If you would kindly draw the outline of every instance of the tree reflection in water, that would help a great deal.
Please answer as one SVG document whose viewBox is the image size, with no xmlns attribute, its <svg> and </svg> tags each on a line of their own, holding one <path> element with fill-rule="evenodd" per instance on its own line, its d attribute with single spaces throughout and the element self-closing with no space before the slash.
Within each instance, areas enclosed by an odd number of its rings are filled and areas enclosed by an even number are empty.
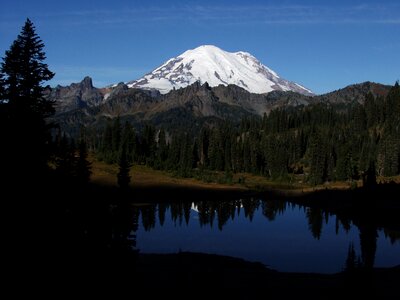
<svg viewBox="0 0 400 300">
<path fill-rule="evenodd" d="M 359 229 L 360 245 L 360 262 L 356 265 L 365 268 L 373 268 L 376 254 L 378 231 L 384 228 L 384 233 L 393 243 L 399 240 L 400 235 L 396 228 L 382 226 L 376 222 L 370 212 L 357 215 L 344 213 L 335 214 L 324 209 L 316 207 L 308 207 L 280 200 L 262 200 L 254 198 L 248 198 L 231 201 L 217 200 L 189 201 L 177 201 L 142 204 L 128 203 L 118 203 L 111 206 L 105 204 L 101 206 L 87 206 L 74 215 L 70 214 L 65 223 L 63 238 L 63 244 L 67 252 L 79 256 L 93 257 L 97 254 L 105 255 L 115 263 L 115 257 L 119 258 L 120 264 L 125 265 L 127 261 L 134 261 L 139 251 L 136 245 L 136 233 L 140 225 L 147 233 L 171 221 L 177 226 L 192 224 L 191 222 L 199 222 L 200 227 L 216 227 L 219 231 L 223 231 L 228 222 L 240 217 L 252 222 L 256 212 L 260 212 L 265 218 L 265 222 L 276 222 L 278 216 L 283 215 L 288 208 L 296 208 L 304 210 L 310 233 L 316 240 L 322 239 L 323 231 L 323 226 L 328 223 L 329 218 L 336 218 L 335 227 L 338 236 L 340 227 L 347 231 L 354 226 Z M 196 218 L 194 219 L 192 210 L 196 212 Z M 345 260 L 342 265 L 345 267 Z M 168 216 L 172 220 L 167 220 Z"/>
<path fill-rule="evenodd" d="M 378 230 L 383 228 L 374 222 L 374 218 L 364 212 L 358 215 L 340 214 L 335 214 L 319 207 L 307 207 L 281 200 L 263 200 L 252 198 L 229 201 L 217 200 L 191 201 L 180 201 L 153 203 L 143 206 L 139 206 L 138 210 L 141 217 L 143 227 L 147 232 L 157 226 L 163 226 L 167 215 L 170 215 L 171 219 L 176 226 L 182 226 L 183 222 L 189 225 L 192 209 L 196 212 L 198 217 L 198 221 L 201 227 L 209 226 L 212 229 L 215 225 L 222 232 L 229 220 L 233 220 L 242 214 L 247 221 L 252 222 L 256 211 L 260 210 L 267 220 L 267 222 L 272 222 L 288 208 L 298 207 L 304 210 L 310 232 L 313 237 L 317 240 L 321 239 L 324 224 L 328 224 L 330 218 L 335 217 L 335 225 L 336 235 L 338 235 L 340 225 L 347 232 L 354 226 L 359 229 L 360 245 L 361 253 L 360 257 L 361 261 L 359 265 L 365 268 L 373 268 L 377 244 Z M 393 242 L 399 240 L 399 231 L 383 227 L 385 234 Z M 158 216 L 158 222 L 156 226 L 155 217 Z M 170 214 L 166 214 L 169 210 Z"/>
</svg>

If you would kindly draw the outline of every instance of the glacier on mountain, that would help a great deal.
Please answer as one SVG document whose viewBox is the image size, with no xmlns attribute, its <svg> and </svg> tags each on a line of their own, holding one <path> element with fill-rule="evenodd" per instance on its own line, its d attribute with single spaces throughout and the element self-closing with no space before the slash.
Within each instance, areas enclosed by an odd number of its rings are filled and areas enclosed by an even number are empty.
<svg viewBox="0 0 400 300">
<path fill-rule="evenodd" d="M 131 81 L 127 83 L 128 87 L 133 88 L 138 88 L 150 90 L 154 89 L 160 91 L 160 93 L 165 94 L 174 89 L 178 89 L 192 84 L 198 80 L 202 84 L 206 82 L 212 87 L 233 84 L 243 88 L 250 92 L 260 94 L 267 93 L 275 90 L 284 91 L 292 91 L 307 95 L 313 95 L 312 91 L 296 83 L 284 79 L 278 76 L 278 74 L 263 64 L 248 52 L 239 51 L 231 53 L 211 45 L 204 45 L 193 49 L 189 50 L 174 58 L 171 58 L 159 67 L 139 79 Z"/>
</svg>

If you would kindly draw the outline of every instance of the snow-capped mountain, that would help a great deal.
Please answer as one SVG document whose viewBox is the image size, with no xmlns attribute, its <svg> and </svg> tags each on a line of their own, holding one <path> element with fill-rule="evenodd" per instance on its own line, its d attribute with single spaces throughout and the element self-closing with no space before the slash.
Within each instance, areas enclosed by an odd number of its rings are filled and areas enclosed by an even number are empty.
<svg viewBox="0 0 400 300">
<path fill-rule="evenodd" d="M 207 82 L 211 87 L 233 84 L 243 88 L 252 93 L 262 94 L 276 90 L 283 91 L 292 91 L 307 95 L 313 95 L 312 91 L 298 84 L 279 77 L 277 73 L 267 67 L 249 53 L 241 51 L 237 52 L 227 52 L 215 46 L 209 45 L 204 45 L 192 50 L 189 50 L 178 56 L 170 59 L 162 65 L 150 73 L 139 79 L 127 83 L 128 87 L 133 88 L 138 88 L 150 90 L 154 89 L 160 91 L 160 93 L 165 94 L 172 90 L 188 86 L 197 81 L 201 83 Z"/>
</svg>

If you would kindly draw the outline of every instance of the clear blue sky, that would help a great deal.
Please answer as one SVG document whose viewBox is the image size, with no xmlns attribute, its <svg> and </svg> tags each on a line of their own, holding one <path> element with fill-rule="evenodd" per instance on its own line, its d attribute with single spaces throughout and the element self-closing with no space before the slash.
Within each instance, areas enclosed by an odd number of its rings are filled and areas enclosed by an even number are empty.
<svg viewBox="0 0 400 300">
<path fill-rule="evenodd" d="M 80 81 L 86 74 L 92 77 L 95 85 L 100 87 L 108 84 L 135 79 L 150 71 L 168 59 L 203 44 L 212 44 L 228 51 L 246 51 L 251 53 L 263 63 L 285 78 L 300 83 L 318 93 L 328 92 L 351 84 L 369 80 L 392 85 L 400 76 L 400 4 L 399 0 L 365 1 L 238 1 L 234 0 L 218 1 L 186 1 L 70 0 L 66 1 L 44 0 L 3 0 L 0 6 L 0 52 L 1 58 L 16 37 L 27 17 L 33 21 L 46 46 L 47 62 L 56 75 L 51 83 L 64 85 Z"/>
</svg>

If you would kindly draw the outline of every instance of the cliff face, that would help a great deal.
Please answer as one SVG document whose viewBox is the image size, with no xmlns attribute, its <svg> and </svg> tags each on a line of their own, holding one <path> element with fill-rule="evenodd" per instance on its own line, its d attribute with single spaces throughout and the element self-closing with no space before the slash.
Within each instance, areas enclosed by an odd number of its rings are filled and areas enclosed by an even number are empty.
<svg viewBox="0 0 400 300">
<path fill-rule="evenodd" d="M 104 92 L 97 88 L 93 87 L 92 80 L 90 77 L 86 77 L 79 83 L 73 83 L 69 86 L 64 87 L 62 86 L 58 86 L 51 90 L 46 96 L 50 99 L 55 101 L 56 105 L 56 112 L 57 114 L 61 113 L 90 106 L 96 106 L 102 103 L 104 99 Z"/>
</svg>

